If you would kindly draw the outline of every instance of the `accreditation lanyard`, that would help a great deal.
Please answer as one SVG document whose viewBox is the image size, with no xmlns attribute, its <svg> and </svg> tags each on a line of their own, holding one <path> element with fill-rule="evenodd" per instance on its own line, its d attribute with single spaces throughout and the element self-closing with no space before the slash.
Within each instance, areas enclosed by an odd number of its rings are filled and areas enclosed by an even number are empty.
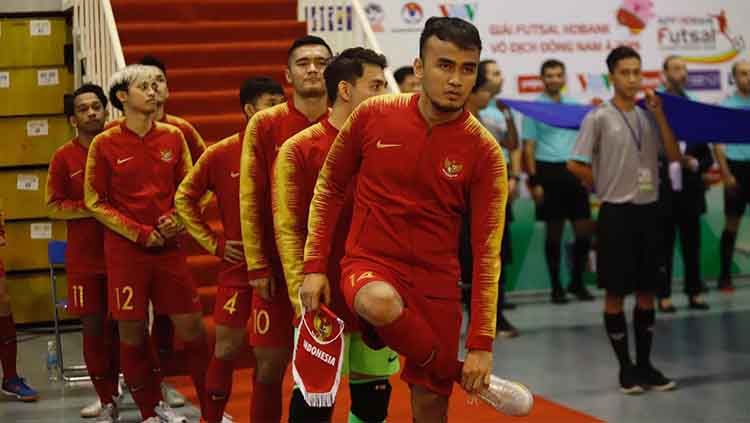
<svg viewBox="0 0 750 423">
<path fill-rule="evenodd" d="M 632 139 L 640 153 L 643 144 L 642 140 L 643 130 L 638 114 L 637 110 L 634 109 L 637 122 L 638 122 L 638 132 L 636 132 L 623 111 L 619 109 L 619 107 L 612 102 L 613 107 L 617 110 L 628 128 L 631 134 Z"/>
</svg>

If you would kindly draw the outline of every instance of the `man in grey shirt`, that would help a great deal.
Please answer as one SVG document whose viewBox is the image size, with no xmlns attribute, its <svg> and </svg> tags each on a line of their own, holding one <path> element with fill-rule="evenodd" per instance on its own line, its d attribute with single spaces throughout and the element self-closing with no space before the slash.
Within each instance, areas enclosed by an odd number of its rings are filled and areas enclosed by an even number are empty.
<svg viewBox="0 0 750 423">
<path fill-rule="evenodd" d="M 568 168 L 589 188 L 593 187 L 602 202 L 597 229 L 597 273 L 599 286 L 606 291 L 604 318 L 605 327 L 620 365 L 619 378 L 622 392 L 629 394 L 641 393 L 646 388 L 667 390 L 675 388 L 675 382 L 667 378 L 650 363 L 654 319 L 654 296 L 659 278 L 661 231 L 658 226 L 657 202 L 658 198 L 658 155 L 662 148 L 671 163 L 679 167 L 680 153 L 679 148 L 662 109 L 660 98 L 651 90 L 646 91 L 646 111 L 636 106 L 636 97 L 641 88 L 641 58 L 636 51 L 628 47 L 618 47 L 608 55 L 607 64 L 615 92 L 614 98 L 589 113 L 584 120 Z M 633 314 L 633 321 L 636 349 L 636 366 L 632 362 L 628 352 L 627 323 L 623 310 L 624 296 L 636 292 L 637 302 Z"/>
</svg>

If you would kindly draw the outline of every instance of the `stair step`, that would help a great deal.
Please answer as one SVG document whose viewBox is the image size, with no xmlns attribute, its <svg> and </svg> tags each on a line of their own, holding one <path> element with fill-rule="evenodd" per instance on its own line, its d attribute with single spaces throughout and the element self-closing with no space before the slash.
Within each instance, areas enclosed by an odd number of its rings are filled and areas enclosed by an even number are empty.
<svg viewBox="0 0 750 423">
<path fill-rule="evenodd" d="M 125 46 L 123 50 L 127 64 L 139 61 L 145 55 L 154 55 L 164 62 L 168 67 L 190 67 L 195 68 L 216 66 L 218 64 L 229 66 L 243 66 L 257 64 L 286 64 L 287 51 L 294 39 L 283 39 L 285 40 L 218 43 L 160 44 Z M 220 78 L 220 73 L 214 76 Z"/>
<path fill-rule="evenodd" d="M 240 131 L 244 131 L 246 124 L 246 120 L 244 114 L 240 113 L 232 113 L 234 114 L 212 115 L 186 115 L 182 117 L 192 123 L 199 131 L 207 143 L 213 143 Z"/>
<path fill-rule="evenodd" d="M 172 67 L 170 62 L 168 71 L 170 91 L 176 92 L 181 91 L 234 91 L 233 95 L 237 100 L 238 110 L 239 112 L 239 88 L 246 79 L 257 76 L 268 76 L 283 85 L 285 78 L 286 63 L 220 67 L 194 67 L 184 68 Z"/>
<path fill-rule="evenodd" d="M 170 95 L 169 102 L 169 112 L 179 116 L 204 111 L 209 111 L 213 114 L 235 113 L 241 111 L 239 101 L 239 85 L 237 89 L 231 90 L 203 91 L 181 91 Z"/>
<path fill-rule="evenodd" d="M 163 21 L 167 17 L 179 22 L 214 20 L 261 20 L 297 19 L 297 1 L 293 0 L 204 0 L 200 1 L 172 0 L 112 0 L 115 17 L 117 22 Z"/>
<path fill-rule="evenodd" d="M 273 20 L 264 18 L 263 20 L 253 21 L 241 20 L 199 21 L 189 22 L 169 20 L 160 20 L 141 22 L 125 22 L 118 25 L 118 31 L 123 45 L 133 45 L 154 44 L 154 34 L 158 34 L 158 42 L 179 44 L 188 43 L 200 43 L 209 40 L 216 42 L 241 42 L 250 39 L 259 41 L 264 40 L 291 39 L 306 35 L 306 23 L 293 20 Z"/>
</svg>

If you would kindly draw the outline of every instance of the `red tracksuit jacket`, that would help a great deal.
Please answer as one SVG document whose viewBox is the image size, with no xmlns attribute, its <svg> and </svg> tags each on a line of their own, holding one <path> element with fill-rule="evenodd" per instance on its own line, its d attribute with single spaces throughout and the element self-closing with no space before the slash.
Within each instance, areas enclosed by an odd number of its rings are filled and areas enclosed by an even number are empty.
<svg viewBox="0 0 750 423">
<path fill-rule="evenodd" d="M 107 130 L 96 137 L 89 148 L 85 173 L 85 205 L 99 221 L 112 231 L 131 241 L 144 246 L 149 235 L 157 225 L 160 217 L 172 213 L 174 208 L 174 195 L 180 183 L 192 166 L 189 149 L 180 130 L 173 126 L 156 122 L 147 134 L 142 138 L 127 128 L 125 123 Z"/>
<path fill-rule="evenodd" d="M 330 259 L 332 240 L 350 181 L 357 176 L 352 223 L 346 247 L 346 259 L 362 259 L 391 269 L 428 297 L 459 299 L 458 239 L 463 213 L 471 218 L 471 240 L 474 253 L 474 274 L 472 298 L 472 315 L 466 348 L 491 351 L 495 333 L 500 253 L 507 193 L 507 173 L 502 153 L 494 137 L 467 111 L 453 121 L 429 128 L 418 109 L 419 95 L 387 95 L 369 99 L 357 108 L 337 137 L 320 173 L 310 211 L 304 273 L 325 273 Z"/>
<path fill-rule="evenodd" d="M 205 142 L 200 134 L 193 125 L 183 118 L 165 113 L 161 120 L 158 122 L 169 124 L 177 127 L 182 132 L 190 152 L 191 158 L 193 163 L 196 163 L 199 157 L 204 153 L 207 148 Z M 106 130 L 124 123 L 124 118 L 120 118 L 107 123 Z"/>
<path fill-rule="evenodd" d="M 223 258 L 226 240 L 241 241 L 241 235 L 239 208 L 239 195 L 240 157 L 242 141 L 239 134 L 234 134 L 208 148 L 182 182 L 175 196 L 175 206 L 187 230 L 208 252 Z M 223 237 L 218 237 L 202 217 L 202 199 L 209 190 L 216 196 L 223 228 Z"/>
<path fill-rule="evenodd" d="M 301 313 L 301 305 L 299 301 L 298 292 L 304 279 L 303 265 L 304 255 L 304 247 L 307 236 L 309 210 L 317 178 L 332 144 L 339 131 L 325 119 L 319 123 L 306 129 L 289 139 L 281 148 L 276 161 L 272 186 L 273 192 L 273 216 L 276 241 L 283 268 L 290 300 L 298 317 Z M 332 309 L 340 318 L 344 319 L 348 330 L 356 326 L 356 320 L 346 306 L 338 286 L 341 275 L 340 261 L 343 257 L 346 238 L 349 231 L 352 205 L 352 193 L 348 192 L 334 237 L 331 257 L 327 271 L 332 293 Z"/>
<path fill-rule="evenodd" d="M 294 107 L 292 99 L 285 103 L 263 110 L 255 114 L 246 127 L 242 147 L 240 171 L 240 214 L 242 229 L 242 237 L 249 278 L 254 279 L 274 275 L 281 277 L 283 272 L 276 247 L 273 231 L 273 221 L 271 213 L 271 182 L 273 166 L 279 149 L 287 139 L 315 123 L 308 120 L 306 116 Z M 327 113 L 317 119 L 327 118 Z"/>
<path fill-rule="evenodd" d="M 66 220 L 67 230 L 66 268 L 69 273 L 103 274 L 107 272 L 104 257 L 104 227 L 96 220 L 85 206 L 84 199 L 84 179 L 87 155 L 87 149 L 75 138 L 62 146 L 56 151 L 51 160 L 49 165 L 46 192 L 46 202 L 50 219 Z"/>
</svg>

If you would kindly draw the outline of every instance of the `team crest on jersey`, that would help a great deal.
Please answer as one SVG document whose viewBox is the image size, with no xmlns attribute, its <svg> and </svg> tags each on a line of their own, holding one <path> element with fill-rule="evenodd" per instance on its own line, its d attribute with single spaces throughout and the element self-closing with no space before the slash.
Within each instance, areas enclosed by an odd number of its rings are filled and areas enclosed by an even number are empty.
<svg viewBox="0 0 750 423">
<path fill-rule="evenodd" d="M 315 316 L 313 323 L 314 325 L 314 329 L 317 333 L 318 338 L 324 340 L 328 339 L 332 334 L 333 330 L 333 326 L 331 321 L 326 317 L 319 314 Z"/>
<path fill-rule="evenodd" d="M 442 170 L 443 174 L 447 177 L 452 179 L 458 177 L 462 173 L 463 169 L 463 164 L 460 163 L 449 158 L 446 158 L 443 163 Z"/>
<path fill-rule="evenodd" d="M 165 162 L 171 162 L 174 157 L 173 152 L 170 150 L 163 150 L 160 152 L 161 160 Z"/>
</svg>

